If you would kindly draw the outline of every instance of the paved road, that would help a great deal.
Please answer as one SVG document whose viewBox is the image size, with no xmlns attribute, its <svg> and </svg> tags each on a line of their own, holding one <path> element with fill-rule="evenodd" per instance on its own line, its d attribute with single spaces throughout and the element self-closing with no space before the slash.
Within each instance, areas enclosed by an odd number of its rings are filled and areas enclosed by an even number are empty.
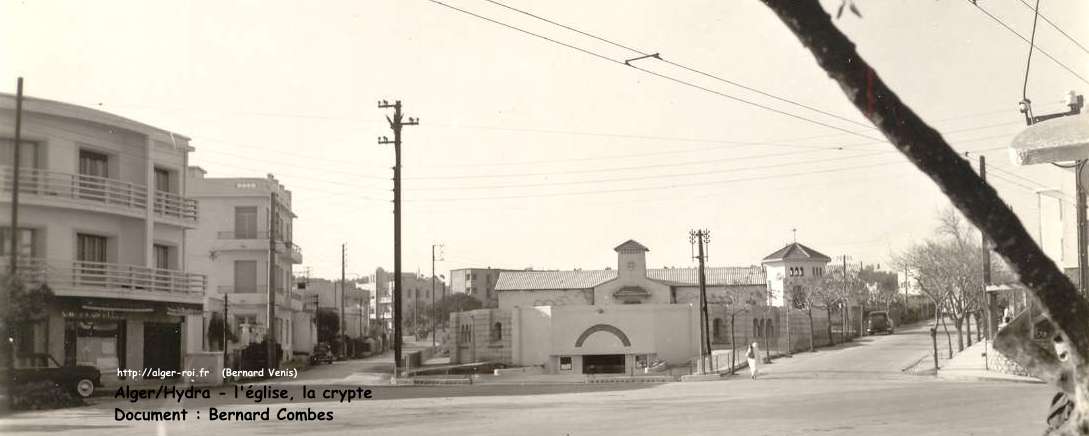
<svg viewBox="0 0 1089 436">
<path fill-rule="evenodd" d="M 796 379 L 844 377 L 853 378 L 894 378 L 907 377 L 901 372 L 927 355 L 932 346 L 928 330 L 929 326 L 925 324 L 917 324 L 912 326 L 899 327 L 894 335 L 867 336 L 831 348 L 821 349 L 813 353 L 799 353 L 790 358 L 777 359 L 773 364 L 761 366 L 760 370 L 764 378 L 777 379 L 792 378 Z"/>
<path fill-rule="evenodd" d="M 948 382 L 929 377 L 901 375 L 898 371 L 923 355 L 930 342 L 922 328 L 885 337 L 866 338 L 838 349 L 800 354 L 764 367 L 764 376 L 754 382 L 743 376 L 720 381 L 647 385 L 488 386 L 426 387 L 376 386 L 372 393 L 376 399 L 349 403 L 292 401 L 243 405 L 219 399 L 186 402 L 185 406 L 203 417 L 178 423 L 114 422 L 113 407 L 130 407 L 129 403 L 104 403 L 84 408 L 24 414 L 0 420 L 0 434 L 211 434 L 225 431 L 236 435 L 300 433 L 402 435 L 440 432 L 451 435 L 565 434 L 580 435 L 736 434 L 757 435 L 851 434 L 911 435 L 978 434 L 1039 434 L 1051 390 L 1044 385 L 994 382 Z M 275 421 L 258 423 L 210 422 L 205 419 L 211 406 L 226 410 L 270 410 L 274 418 L 278 409 L 332 411 L 335 420 L 306 422 Z M 356 372 L 351 363 L 341 368 L 330 366 L 325 375 Z M 160 405 L 144 402 L 141 406 L 154 408 Z"/>
</svg>

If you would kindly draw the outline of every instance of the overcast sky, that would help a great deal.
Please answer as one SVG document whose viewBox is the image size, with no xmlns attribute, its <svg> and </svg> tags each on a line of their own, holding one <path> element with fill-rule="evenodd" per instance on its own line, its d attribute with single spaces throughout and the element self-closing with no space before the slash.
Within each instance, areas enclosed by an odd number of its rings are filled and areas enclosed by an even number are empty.
<svg viewBox="0 0 1089 436">
<path fill-rule="evenodd" d="M 791 240 L 794 227 L 800 241 L 829 255 L 849 254 L 854 260 L 884 264 L 892 253 L 931 234 L 936 214 L 947 202 L 933 184 L 888 145 L 865 137 L 878 136 L 783 24 L 760 1 L 546 1 L 502 0 L 507 4 L 694 69 L 834 114 L 834 119 L 651 59 L 636 62 L 647 70 L 817 121 L 833 128 L 762 109 L 553 43 L 423 0 L 314 1 L 5 1 L 0 2 L 0 86 L 13 93 L 17 76 L 24 76 L 27 95 L 90 106 L 190 136 L 196 150 L 189 159 L 213 177 L 278 177 L 294 194 L 295 237 L 314 276 L 339 277 L 340 243 L 348 243 L 348 273 L 369 274 L 378 266 L 392 268 L 391 146 L 377 145 L 376 136 L 391 135 L 376 100 L 403 100 L 407 115 L 421 117 L 420 126 L 404 128 L 404 269 L 429 273 L 431 243 L 447 244 L 439 272 L 461 267 L 602 268 L 616 263 L 612 247 L 633 238 L 650 247 L 649 266 L 691 266 L 688 230 L 710 228 L 712 265 L 751 265 Z M 1018 111 L 1028 45 L 966 1 L 856 0 L 864 18 L 846 15 L 836 22 L 901 98 L 942 131 L 958 150 L 985 154 L 994 169 L 993 184 L 1031 230 L 1037 225 L 1036 189 L 1072 185 L 1073 177 L 1053 167 L 1013 167 L 1004 148 L 1025 127 Z M 449 4 L 620 61 L 638 54 L 530 18 L 483 0 L 449 0 Z M 1039 112 L 1056 111 L 1066 90 L 1089 91 L 1088 84 L 1036 52 L 1027 91 Z M 1083 45 L 1089 43 L 1089 5 L 1080 0 L 1042 1 L 1041 12 Z M 1037 44 L 1083 77 L 1089 77 L 1089 54 L 1041 21 L 1037 33 Z M 1018 0 L 980 1 L 981 6 L 1024 35 L 1031 31 L 1032 11 Z M 840 0 L 826 0 L 821 3 L 833 12 Z"/>
</svg>

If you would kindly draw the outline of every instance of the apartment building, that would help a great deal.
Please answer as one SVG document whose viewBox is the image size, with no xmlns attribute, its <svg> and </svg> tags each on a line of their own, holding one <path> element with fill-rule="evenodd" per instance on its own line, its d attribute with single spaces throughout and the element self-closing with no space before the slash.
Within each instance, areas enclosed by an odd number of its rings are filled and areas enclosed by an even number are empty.
<svg viewBox="0 0 1089 436">
<path fill-rule="evenodd" d="M 450 291 L 456 293 L 463 293 L 480 301 L 485 308 L 491 308 L 498 307 L 498 294 L 495 288 L 501 272 L 513 272 L 519 270 L 501 269 L 495 269 L 490 268 L 467 268 L 450 270 Z"/>
<path fill-rule="evenodd" d="M 118 368 L 178 370 L 189 356 L 202 350 L 202 304 L 207 282 L 203 275 L 188 272 L 186 235 L 198 226 L 198 204 L 188 194 L 185 170 L 191 148 L 185 136 L 105 112 L 71 104 L 34 98 L 23 99 L 20 149 L 18 230 L 11 232 L 12 191 L 14 184 L 14 136 L 15 96 L 0 93 L 0 211 L 0 272 L 10 273 L 11 238 L 18 238 L 17 274 L 30 287 L 47 285 L 56 296 L 49 304 L 47 318 L 17 327 L 16 342 L 17 357 L 47 353 L 59 362 L 95 366 L 103 372 L 103 381 L 116 377 Z"/>
<path fill-rule="evenodd" d="M 349 337 L 356 338 L 367 335 L 370 324 L 370 317 L 373 295 L 373 283 L 365 279 L 347 281 L 347 285 L 342 293 L 341 281 L 318 278 L 312 278 L 306 279 L 296 278 L 296 280 L 306 282 L 307 293 L 317 300 L 318 309 L 336 313 L 339 321 L 343 309 L 343 323 L 338 323 L 338 331 L 342 325 L 343 330 Z"/>
<path fill-rule="evenodd" d="M 283 360 L 289 359 L 294 353 L 310 353 L 316 340 L 313 307 L 306 305 L 301 291 L 294 285 L 292 267 L 302 262 L 301 249 L 292 242 L 294 217 L 291 193 L 270 174 L 265 178 L 206 178 L 206 172 L 198 167 L 189 167 L 187 179 L 190 194 L 200 202 L 203 217 L 198 227 L 187 234 L 188 254 L 191 269 L 208 275 L 208 292 L 206 304 L 210 307 L 227 307 L 228 324 L 236 339 L 232 349 L 263 340 L 271 328 L 283 351 Z M 270 286 L 274 292 L 275 320 L 269 324 L 267 313 Z"/>
</svg>

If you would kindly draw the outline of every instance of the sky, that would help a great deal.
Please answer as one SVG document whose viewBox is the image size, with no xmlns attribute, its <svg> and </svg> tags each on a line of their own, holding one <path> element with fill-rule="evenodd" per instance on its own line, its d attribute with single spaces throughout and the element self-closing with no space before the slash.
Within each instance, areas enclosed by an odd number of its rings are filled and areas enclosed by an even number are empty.
<svg viewBox="0 0 1089 436">
<path fill-rule="evenodd" d="M 562 269 L 615 267 L 614 247 L 631 238 L 649 247 L 648 266 L 692 266 L 689 230 L 709 228 L 711 265 L 751 265 L 794 239 L 831 256 L 848 255 L 853 262 L 887 263 L 891 255 L 933 234 L 937 212 L 949 203 L 933 183 L 881 139 L 785 26 L 760 1 L 501 1 L 505 4 L 684 66 L 691 71 L 652 58 L 633 62 L 646 72 L 622 64 L 640 54 L 533 18 L 485 0 L 443 0 L 446 4 L 552 39 L 548 41 L 426 0 L 306 1 L 191 1 L 187 2 L 0 0 L 0 89 L 10 93 L 21 75 L 26 95 L 93 107 L 192 137 L 190 162 L 207 170 L 209 177 L 278 177 L 294 195 L 295 241 L 314 277 L 340 276 L 340 244 L 347 243 L 348 275 L 393 268 L 392 149 L 375 138 L 392 135 L 377 100 L 402 100 L 406 115 L 420 118 L 420 124 L 403 129 L 404 271 L 431 272 L 431 244 L 444 244 L 437 273 L 464 267 Z M 991 182 L 1031 230 L 1039 222 L 1036 189 L 1072 187 L 1073 175 L 1051 166 L 1016 167 L 1005 148 L 1025 126 L 1016 104 L 1021 100 L 1028 45 L 967 1 L 855 0 L 864 16 L 845 15 L 835 22 L 900 97 L 971 159 L 987 155 Z M 1062 110 L 1061 99 L 1068 90 L 1089 91 L 1089 84 L 1038 52 L 1034 53 L 1026 91 L 1037 113 Z M 1089 42 L 1089 3 L 1071 0 L 1042 1 L 1041 13 L 1084 47 Z M 1040 20 L 1036 45 L 1082 77 L 1089 77 L 1089 52 Z M 1019 0 L 980 1 L 980 6 L 1026 37 L 1032 30 L 1033 12 Z M 821 110 L 834 117 L 786 103 L 783 99 Z M 834 11 L 840 0 L 823 0 L 826 10 Z"/>
</svg>

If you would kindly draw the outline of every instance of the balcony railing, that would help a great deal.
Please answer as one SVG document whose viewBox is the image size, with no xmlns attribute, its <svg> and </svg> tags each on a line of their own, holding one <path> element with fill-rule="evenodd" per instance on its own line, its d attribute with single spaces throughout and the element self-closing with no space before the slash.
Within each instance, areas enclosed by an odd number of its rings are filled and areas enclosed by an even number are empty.
<svg viewBox="0 0 1089 436">
<path fill-rule="evenodd" d="M 147 205 L 146 188 L 137 184 L 101 177 L 64 173 L 32 168 L 20 168 L 19 187 L 20 194 L 34 195 L 63 198 L 143 210 Z M 0 166 L 0 189 L 7 192 L 11 191 L 14 179 L 14 168 L 10 166 Z"/>
<path fill-rule="evenodd" d="M 260 240 L 267 241 L 269 238 L 269 231 L 263 231 L 243 232 L 231 231 L 219 231 L 217 234 L 217 239 L 222 240 Z M 282 254 L 287 254 L 296 259 L 301 259 L 302 254 L 299 246 L 288 240 L 278 239 L 276 246 L 277 251 Z"/>
<path fill-rule="evenodd" d="M 221 294 L 255 294 L 266 295 L 268 291 L 268 286 L 264 284 L 257 284 L 255 285 L 244 286 L 224 285 L 219 285 L 217 288 Z M 274 289 L 278 295 L 284 295 L 285 289 L 283 288 Z"/>
<path fill-rule="evenodd" d="M 177 194 L 161 191 L 156 191 L 155 196 L 154 210 L 156 214 L 183 220 L 187 220 L 196 221 L 198 217 L 198 208 L 196 200 L 185 198 Z"/>
<path fill-rule="evenodd" d="M 19 177 L 19 194 L 71 200 L 83 203 L 126 208 L 142 211 L 148 207 L 147 186 L 103 177 L 66 173 L 26 167 L 21 167 Z M 153 207 L 156 214 L 188 221 L 197 221 L 197 201 L 167 192 L 157 192 Z M 11 192 L 14 180 L 14 168 L 10 166 L 0 166 L 0 191 Z"/>
<path fill-rule="evenodd" d="M 27 283 L 44 283 L 57 290 L 76 289 L 130 290 L 136 292 L 148 291 L 203 296 L 206 285 L 206 276 L 173 270 L 151 268 L 139 266 L 96 262 L 31 258 L 20 258 L 17 267 L 17 275 Z M 0 257 L 6 266 L 9 261 L 7 257 Z"/>
</svg>

